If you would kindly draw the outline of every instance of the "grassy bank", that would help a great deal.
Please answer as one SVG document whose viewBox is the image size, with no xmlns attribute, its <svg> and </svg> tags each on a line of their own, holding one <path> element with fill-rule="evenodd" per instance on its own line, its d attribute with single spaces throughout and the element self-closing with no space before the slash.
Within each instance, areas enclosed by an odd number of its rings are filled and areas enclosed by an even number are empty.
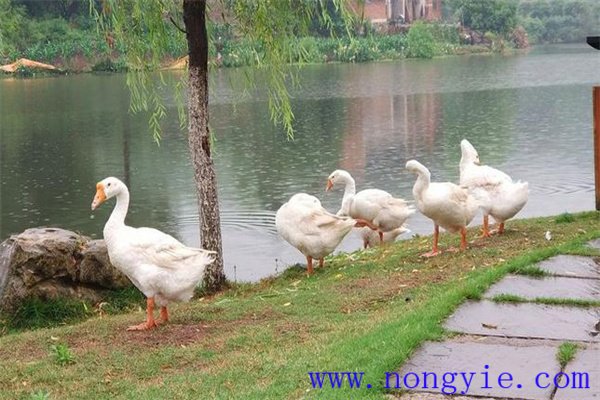
<svg viewBox="0 0 600 400">
<path fill-rule="evenodd" d="M 301 268 L 292 268 L 279 277 L 251 285 L 237 285 L 220 294 L 173 307 L 171 324 L 149 332 L 123 332 L 127 326 L 144 318 L 142 309 L 129 314 L 98 316 L 78 324 L 0 336 L 0 398 L 91 398 L 246 398 L 383 398 L 382 379 L 384 372 L 396 370 L 424 340 L 440 340 L 448 334 L 439 325 L 463 301 L 480 297 L 487 287 L 509 272 L 535 273 L 532 263 L 559 253 L 598 254 L 582 245 L 588 240 L 600 236 L 600 217 L 596 212 L 577 214 L 570 218 L 539 218 L 511 222 L 505 235 L 487 240 L 473 239 L 469 250 L 463 253 L 448 253 L 425 261 L 418 256 L 430 247 L 430 237 L 415 238 L 382 248 L 336 256 L 327 260 L 326 267 L 308 279 Z M 311 389 L 307 371 L 365 371 L 365 383 L 372 383 L 373 389 L 323 391 Z M 455 235 L 442 235 L 441 248 L 459 244 Z M 553 232 L 551 242 L 543 238 L 546 230 Z M 477 229 L 472 229 L 469 237 L 475 238 Z"/>
</svg>

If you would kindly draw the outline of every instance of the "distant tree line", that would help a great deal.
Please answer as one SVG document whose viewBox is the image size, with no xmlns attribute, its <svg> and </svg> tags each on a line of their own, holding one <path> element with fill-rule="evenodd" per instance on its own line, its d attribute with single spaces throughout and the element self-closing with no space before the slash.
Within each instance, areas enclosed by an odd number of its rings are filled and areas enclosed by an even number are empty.
<svg viewBox="0 0 600 400">
<path fill-rule="evenodd" d="M 460 21 L 462 25 L 480 32 L 490 32 L 505 36 L 514 30 L 519 25 L 525 29 L 531 43 L 541 43 L 582 42 L 588 34 L 600 34 L 600 0 L 452 0 L 447 0 L 444 4 L 446 17 L 451 20 Z"/>
<path fill-rule="evenodd" d="M 9 59 L 18 55 L 34 59 L 47 59 L 51 56 L 68 57 L 77 52 L 90 55 L 108 48 L 98 36 L 94 26 L 94 22 L 89 13 L 89 2 L 77 0 L 37 1 L 31 0 L 0 0 L 0 58 Z"/>
<path fill-rule="evenodd" d="M 89 1 L 79 0 L 39 1 L 35 0 L 0 0 L 0 64 L 10 62 L 22 57 L 57 65 L 69 70 L 94 70 L 117 71 L 126 69 L 125 49 L 120 42 L 97 31 L 94 19 L 90 14 Z M 357 62 L 408 57 L 430 58 L 436 55 L 453 54 L 460 45 L 458 35 L 453 27 L 436 24 L 417 25 L 411 35 L 404 32 L 392 35 L 379 35 L 368 22 L 359 16 L 349 25 L 344 23 L 340 12 L 332 0 L 326 0 L 316 6 L 321 7 L 313 18 L 306 33 L 298 33 L 297 45 L 305 50 L 297 56 L 291 56 L 290 61 L 315 63 L 332 61 Z M 234 21 L 230 20 L 227 7 L 231 7 L 231 0 L 214 0 L 210 12 L 216 16 L 209 26 L 209 34 L 215 39 L 210 42 L 209 55 L 212 61 L 218 58 L 220 65 L 227 67 L 250 66 L 255 65 L 257 57 L 265 51 L 263 43 L 253 41 L 239 32 Z M 169 35 L 166 53 L 175 59 L 187 53 L 185 37 L 166 17 L 165 22 Z M 93 4 L 99 11 L 104 3 L 100 0 L 95 0 Z M 328 14 L 327 22 L 316 16 Z"/>
<path fill-rule="evenodd" d="M 0 63 L 8 62 L 20 57 L 49 62 L 67 63 L 76 56 L 81 56 L 100 69 L 112 70 L 126 67 L 116 55 L 121 54 L 119 43 L 113 43 L 97 31 L 95 22 L 89 11 L 90 2 L 83 0 L 0 0 Z M 488 32 L 500 37 L 508 38 L 518 25 L 524 27 L 531 43 L 582 42 L 587 35 L 600 33 L 600 0 L 445 0 L 443 4 L 445 23 L 460 23 L 464 26 L 484 34 Z M 346 26 L 331 0 L 327 0 L 323 4 L 330 19 L 327 25 L 315 17 L 308 32 L 312 37 L 298 38 L 311 44 L 309 62 L 336 61 L 362 61 L 409 56 L 432 56 L 438 54 L 452 54 L 459 40 L 440 31 L 435 24 L 428 24 L 428 29 L 420 26 L 412 36 L 412 46 L 407 45 L 407 35 L 395 35 L 389 38 L 377 35 L 367 22 L 358 18 L 352 29 L 359 40 L 348 41 Z M 218 49 L 211 47 L 211 57 L 216 57 L 217 50 L 221 55 L 223 66 L 252 65 L 257 43 L 250 43 L 226 20 L 212 25 L 210 29 Z M 168 54 L 175 58 L 186 53 L 186 44 L 183 35 L 173 26 L 169 26 Z M 215 0 L 214 4 L 226 7 L 230 0 Z M 99 10 L 103 1 L 94 0 L 93 4 Z"/>
<path fill-rule="evenodd" d="M 583 42 L 586 36 L 600 33 L 600 0 L 523 0 L 519 5 L 519 16 L 520 22 L 527 31 L 531 42 L 538 43 Z"/>
<path fill-rule="evenodd" d="M 490 32 L 504 36 L 508 35 L 516 28 L 518 20 L 517 15 L 517 11 L 518 5 L 517 0 L 448 0 L 447 5 L 454 17 L 464 26 L 483 33 Z"/>
</svg>

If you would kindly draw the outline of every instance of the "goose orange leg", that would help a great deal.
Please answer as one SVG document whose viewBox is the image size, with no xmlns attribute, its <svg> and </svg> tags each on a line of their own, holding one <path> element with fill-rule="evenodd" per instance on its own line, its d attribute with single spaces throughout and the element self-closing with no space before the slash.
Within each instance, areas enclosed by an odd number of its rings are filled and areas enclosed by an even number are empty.
<svg viewBox="0 0 600 400">
<path fill-rule="evenodd" d="M 466 227 L 462 227 L 460 233 L 461 231 L 461 244 L 460 248 L 461 250 L 465 250 L 467 247 L 467 242 L 466 238 L 467 232 Z"/>
<path fill-rule="evenodd" d="M 313 260 L 311 256 L 307 256 L 307 274 L 308 276 L 312 275 L 314 271 L 313 266 Z"/>
<path fill-rule="evenodd" d="M 324 264 L 324 259 L 323 257 L 319 259 L 319 268 L 323 268 Z"/>
<path fill-rule="evenodd" d="M 504 222 L 503 222 L 499 224 L 498 231 L 497 229 L 498 234 L 503 234 L 505 229 L 504 228 Z"/>
<path fill-rule="evenodd" d="M 169 321 L 169 314 L 166 306 L 162 306 L 160 310 L 160 316 L 159 320 L 156 321 L 157 324 L 161 324 L 165 323 Z"/>
<path fill-rule="evenodd" d="M 378 231 L 379 236 L 380 240 L 380 244 L 383 244 L 383 233 L 382 231 Z"/>
<path fill-rule="evenodd" d="M 482 233 L 481 237 L 484 238 L 490 237 L 491 235 L 491 233 L 489 231 L 489 217 L 488 215 L 484 215 L 483 218 L 483 226 Z"/>
<path fill-rule="evenodd" d="M 155 304 L 153 296 L 147 299 L 147 310 L 146 308 L 147 316 L 147 320 L 139 325 L 134 325 L 127 328 L 127 331 L 133 331 L 146 330 L 154 328 L 158 325 L 157 324 L 153 316 Z"/>
<path fill-rule="evenodd" d="M 435 223 L 434 227 L 433 248 L 431 252 L 425 253 L 420 256 L 422 257 L 431 257 L 436 256 L 441 253 L 438 249 L 439 230 L 439 226 Z"/>
</svg>

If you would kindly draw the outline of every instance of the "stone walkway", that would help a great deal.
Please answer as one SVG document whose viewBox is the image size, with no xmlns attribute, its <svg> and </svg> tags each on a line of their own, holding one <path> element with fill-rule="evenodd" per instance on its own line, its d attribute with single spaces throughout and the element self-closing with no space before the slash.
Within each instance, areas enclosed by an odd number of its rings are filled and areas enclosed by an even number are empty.
<svg viewBox="0 0 600 400">
<path fill-rule="evenodd" d="M 538 278 L 510 274 L 488 290 L 481 301 L 465 303 L 444 323 L 446 329 L 459 334 L 443 342 L 429 342 L 424 344 L 398 372 L 398 381 L 393 376 L 389 384 L 411 389 L 399 397 L 392 395 L 388 397 L 403 400 L 440 400 L 449 398 L 453 400 L 512 399 L 545 400 L 600 400 L 600 308 L 565 305 L 549 305 L 534 303 L 535 299 L 600 300 L 600 259 L 589 257 L 558 255 L 536 265 L 552 275 L 548 277 Z M 559 346 L 566 341 L 579 345 L 575 357 L 562 372 L 557 357 Z M 532 302 L 516 303 L 491 301 L 497 295 L 512 295 Z M 600 239 L 589 243 L 591 247 L 600 248 Z M 558 373 L 559 377 L 558 389 L 552 380 Z M 585 378 L 589 378 L 589 388 L 585 388 Z"/>
</svg>

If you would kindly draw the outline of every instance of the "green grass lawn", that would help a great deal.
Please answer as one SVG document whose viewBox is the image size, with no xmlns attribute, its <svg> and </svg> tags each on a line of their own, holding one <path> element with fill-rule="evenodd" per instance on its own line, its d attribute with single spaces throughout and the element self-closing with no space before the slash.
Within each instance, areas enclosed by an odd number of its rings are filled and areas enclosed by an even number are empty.
<svg viewBox="0 0 600 400">
<path fill-rule="evenodd" d="M 0 338 L 0 399 L 29 398 L 68 399 L 72 398 L 199 399 L 225 398 L 262 399 L 307 398 L 347 399 L 352 398 L 384 398 L 383 380 L 385 371 L 396 371 L 420 344 L 427 340 L 440 340 L 449 335 L 440 325 L 464 300 L 479 298 L 488 287 L 509 272 L 536 274 L 531 264 L 559 253 L 598 255 L 597 251 L 584 247 L 585 242 L 600 235 L 600 213 L 573 214 L 572 218 L 540 218 L 508 222 L 506 234 L 485 240 L 475 238 L 479 228 L 470 229 L 471 247 L 464 253 L 446 253 L 432 259 L 423 260 L 418 255 L 430 249 L 431 237 L 422 237 L 375 249 L 330 257 L 324 268 L 308 279 L 301 268 L 290 268 L 282 276 L 253 284 L 236 285 L 216 295 L 173 306 L 171 323 L 149 332 L 125 332 L 125 328 L 144 319 L 141 300 L 139 310 L 126 314 L 97 316 L 76 324 L 8 334 Z M 321 390 L 311 388 L 307 371 L 363 371 L 371 389 Z M 441 248 L 459 244 L 457 235 L 442 234 Z M 551 242 L 543 238 L 546 230 L 553 232 Z"/>
</svg>

